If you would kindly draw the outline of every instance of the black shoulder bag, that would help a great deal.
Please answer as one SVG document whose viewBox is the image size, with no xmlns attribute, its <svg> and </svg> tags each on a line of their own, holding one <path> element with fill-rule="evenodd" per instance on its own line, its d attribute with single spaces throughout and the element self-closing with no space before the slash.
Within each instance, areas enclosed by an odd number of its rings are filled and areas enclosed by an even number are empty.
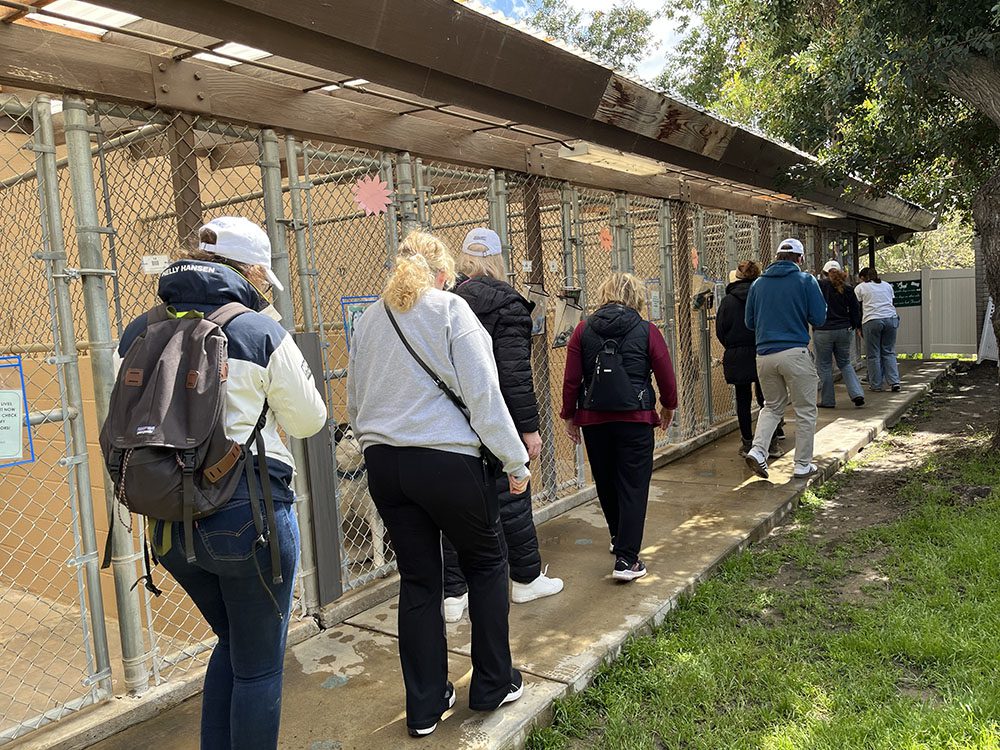
<svg viewBox="0 0 1000 750">
<path fill-rule="evenodd" d="M 382 303 L 389 320 L 402 343 L 412 357 L 429 376 L 435 384 L 461 412 L 470 423 L 471 428 L 470 410 L 461 399 L 423 360 L 412 347 L 402 332 L 388 304 Z M 503 473 L 503 462 L 491 452 L 480 437 L 482 460 L 490 476 L 496 476 Z"/>
</svg>

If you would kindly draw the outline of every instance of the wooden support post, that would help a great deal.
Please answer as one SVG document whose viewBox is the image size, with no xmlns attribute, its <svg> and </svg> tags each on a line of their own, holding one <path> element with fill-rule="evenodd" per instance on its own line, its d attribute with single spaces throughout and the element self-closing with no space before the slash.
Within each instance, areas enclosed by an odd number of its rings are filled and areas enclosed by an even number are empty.
<svg viewBox="0 0 1000 750">
<path fill-rule="evenodd" d="M 851 274 L 856 280 L 858 271 L 860 270 L 860 239 L 858 234 L 856 231 L 852 236 L 852 261 Z"/>
<path fill-rule="evenodd" d="M 525 244 L 527 257 L 531 264 L 529 283 L 536 288 L 544 287 L 544 260 L 540 194 L 538 180 L 529 180 L 523 186 Z M 542 452 L 539 463 L 542 490 L 547 494 L 550 502 L 556 499 L 558 487 L 556 471 L 555 440 L 553 411 L 557 405 L 547 410 L 540 406 L 540 432 L 542 436 Z M 533 375 L 536 384 L 543 384 L 543 398 L 551 398 L 551 373 L 549 351 L 546 340 L 543 336 L 539 342 L 533 342 Z"/>
<path fill-rule="evenodd" d="M 869 267 L 874 268 L 876 267 L 876 238 L 870 235 L 868 238 L 868 256 L 869 254 L 868 263 Z"/>
<path fill-rule="evenodd" d="M 197 247 L 199 230 L 203 223 L 197 157 L 195 151 L 194 117 L 182 113 L 174 116 L 166 130 L 169 149 L 170 165 L 176 215 L 178 238 L 180 246 L 191 249 Z"/>
</svg>

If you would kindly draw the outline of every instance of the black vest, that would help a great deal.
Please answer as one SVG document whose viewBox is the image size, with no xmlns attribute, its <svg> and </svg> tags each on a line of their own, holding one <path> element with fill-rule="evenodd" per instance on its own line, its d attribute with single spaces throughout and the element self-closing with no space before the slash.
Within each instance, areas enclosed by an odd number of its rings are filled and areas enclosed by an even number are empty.
<svg viewBox="0 0 1000 750">
<path fill-rule="evenodd" d="M 582 408 L 586 385 L 591 382 L 594 372 L 596 359 L 605 342 L 610 339 L 617 341 L 624 366 L 636 395 L 640 395 L 641 410 L 654 410 L 656 402 L 652 386 L 651 369 L 649 354 L 649 324 L 635 310 L 616 303 L 609 303 L 598 310 L 588 319 L 581 338 L 581 351 L 583 362 L 583 381 L 585 386 L 580 393 L 578 405 Z"/>
</svg>

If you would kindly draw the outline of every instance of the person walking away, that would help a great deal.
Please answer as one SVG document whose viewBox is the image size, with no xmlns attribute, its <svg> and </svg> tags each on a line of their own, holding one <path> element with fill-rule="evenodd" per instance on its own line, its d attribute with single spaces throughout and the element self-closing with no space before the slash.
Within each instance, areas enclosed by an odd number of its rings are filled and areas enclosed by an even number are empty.
<svg viewBox="0 0 1000 750">
<path fill-rule="evenodd" d="M 741 435 L 740 457 L 745 457 L 753 443 L 752 403 L 755 395 L 759 406 L 764 407 L 764 398 L 757 375 L 755 333 L 745 325 L 745 311 L 747 298 L 751 284 L 762 273 L 759 265 L 751 260 L 743 262 L 731 275 L 731 280 L 716 313 L 716 336 L 725 349 L 723 357 L 723 369 L 726 382 L 734 386 L 737 417 Z M 780 424 L 769 446 L 769 456 L 773 458 L 782 454 L 777 442 L 785 437 Z"/>
<path fill-rule="evenodd" d="M 188 594 L 218 638 L 205 674 L 201 719 L 201 750 L 272 750 L 277 747 L 281 705 L 284 655 L 299 551 L 299 535 L 291 483 L 295 464 L 277 429 L 294 438 L 307 438 L 326 426 L 327 410 L 306 363 L 291 336 L 277 323 L 277 314 L 264 297 L 270 286 L 282 287 L 271 270 L 270 243 L 264 230 L 243 217 L 219 217 L 200 228 L 200 246 L 164 270 L 159 279 L 158 295 L 166 307 L 148 311 L 126 327 L 115 356 L 118 367 L 133 345 L 142 345 L 150 328 L 165 316 L 210 318 L 222 308 L 237 303 L 246 308 L 221 327 L 228 344 L 228 378 L 224 384 L 225 435 L 238 446 L 248 442 L 251 456 L 231 498 L 212 514 L 195 520 L 191 537 L 185 534 L 183 522 L 151 521 L 149 536 L 157 559 Z M 256 489 L 260 479 L 268 480 L 275 515 L 266 539 L 257 523 L 267 510 Z M 255 436 L 263 412 L 267 419 L 260 431 L 266 460 L 258 454 Z M 123 382 L 134 386 L 143 379 L 128 369 Z M 271 550 L 276 546 L 280 570 L 273 568 Z"/>
<path fill-rule="evenodd" d="M 539 434 L 539 410 L 534 390 L 531 363 L 531 312 L 534 306 L 504 280 L 506 274 L 499 235 L 487 228 L 477 228 L 468 232 L 458 259 L 458 283 L 454 291 L 467 302 L 490 336 L 504 401 L 527 449 L 530 460 L 537 460 L 543 444 Z M 508 551 L 508 561 L 512 583 L 511 600 L 515 603 L 525 603 L 562 592 L 563 580 L 548 577 L 542 567 L 538 539 L 533 519 L 530 485 L 520 496 L 511 494 L 506 476 L 498 466 L 493 477 L 499 499 L 500 519 Z M 446 538 L 443 543 L 445 559 L 445 620 L 450 623 L 460 620 L 468 602 L 468 589 L 453 546 Z"/>
<path fill-rule="evenodd" d="M 614 273 L 597 289 L 598 310 L 575 328 L 568 344 L 561 415 L 568 436 L 575 445 L 581 443 L 581 431 L 602 509 L 611 535 L 611 550 L 616 560 L 611 577 L 625 583 L 645 576 L 647 571 L 640 555 L 653 463 L 654 427 L 668 428 L 678 405 L 675 376 L 667 346 L 659 329 L 641 318 L 645 305 L 644 284 L 632 274 Z M 661 406 L 658 414 L 651 376 L 655 376 Z"/>
<path fill-rule="evenodd" d="M 900 319 L 894 304 L 894 291 L 892 285 L 882 280 L 874 268 L 869 267 L 861 270 L 859 274 L 861 281 L 854 290 L 862 308 L 862 333 L 866 348 L 869 389 L 875 392 L 883 391 L 886 383 L 894 393 L 901 389 L 896 350 L 896 341 Z"/>
<path fill-rule="evenodd" d="M 837 260 L 830 260 L 823 267 L 824 278 L 819 281 L 820 288 L 827 305 L 827 317 L 824 324 L 813 329 L 813 340 L 820 386 L 819 408 L 836 408 L 833 373 L 834 359 L 841 372 L 849 396 L 857 408 L 865 404 L 863 390 L 851 360 L 851 344 L 857 330 L 861 327 L 860 306 L 852 286 L 847 283 L 847 277 Z"/>
<path fill-rule="evenodd" d="M 745 321 L 747 327 L 755 331 L 758 374 L 766 404 L 758 417 L 753 446 L 744 460 L 759 477 L 768 478 L 767 448 L 790 400 L 796 414 L 796 442 L 793 475 L 795 479 L 807 477 L 818 470 L 812 461 L 817 410 L 817 372 L 813 357 L 809 350 L 809 325 L 822 326 L 827 316 L 826 304 L 816 279 L 801 269 L 805 255 L 801 241 L 790 237 L 779 244 L 775 260 L 752 285 L 747 299 Z"/>
<path fill-rule="evenodd" d="M 468 705 L 475 710 L 490 711 L 518 699 L 523 693 L 522 676 L 512 665 L 509 641 L 508 568 L 492 471 L 484 466 L 484 447 L 500 462 L 512 495 L 523 495 L 529 482 L 528 454 L 504 401 L 489 336 L 463 298 L 442 290 L 455 281 L 454 257 L 441 241 L 428 233 L 411 232 L 401 244 L 381 301 L 367 308 L 352 337 L 347 384 L 350 421 L 364 452 L 369 490 L 395 549 L 400 577 L 398 621 L 400 658 L 406 697 L 406 724 L 412 737 L 432 734 L 443 713 L 455 703 L 455 689 L 448 679 L 448 656 L 443 614 L 442 532 L 453 542 L 469 591 L 473 671 Z"/>
</svg>

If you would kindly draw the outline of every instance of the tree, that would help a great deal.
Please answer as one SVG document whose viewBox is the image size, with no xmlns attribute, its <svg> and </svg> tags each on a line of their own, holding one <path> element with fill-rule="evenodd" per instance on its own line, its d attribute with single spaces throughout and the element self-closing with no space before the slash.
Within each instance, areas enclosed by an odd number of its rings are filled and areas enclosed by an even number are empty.
<svg viewBox="0 0 1000 750">
<path fill-rule="evenodd" d="M 652 48 L 653 43 L 649 35 L 650 28 L 656 16 L 639 8 L 630 0 L 616 3 L 608 10 L 595 11 L 589 16 L 569 5 L 568 0 L 532 0 L 529 14 L 525 19 L 527 23 L 550 36 L 574 44 L 592 55 L 604 64 L 617 69 L 632 70 Z"/>
<path fill-rule="evenodd" d="M 939 269 L 960 268 L 971 268 L 974 264 L 973 229 L 966 212 L 955 211 L 941 218 L 936 230 L 919 233 L 908 241 L 887 247 L 880 251 L 879 270 L 884 273 L 903 272 L 916 270 L 927 267 Z"/>
<path fill-rule="evenodd" d="M 701 104 L 758 127 L 820 157 L 820 165 L 789 175 L 790 188 L 818 180 L 834 184 L 854 174 L 871 183 L 878 192 L 898 191 L 942 215 L 969 209 L 982 243 L 988 286 L 994 299 L 1000 300 L 1000 41 L 1000 2 L 989 0 L 678 0 L 671 14 L 685 25 L 684 39 L 672 57 L 661 82 Z M 999 313 L 992 322 L 1000 336 Z M 994 442 L 1000 448 L 1000 422 Z"/>
</svg>

